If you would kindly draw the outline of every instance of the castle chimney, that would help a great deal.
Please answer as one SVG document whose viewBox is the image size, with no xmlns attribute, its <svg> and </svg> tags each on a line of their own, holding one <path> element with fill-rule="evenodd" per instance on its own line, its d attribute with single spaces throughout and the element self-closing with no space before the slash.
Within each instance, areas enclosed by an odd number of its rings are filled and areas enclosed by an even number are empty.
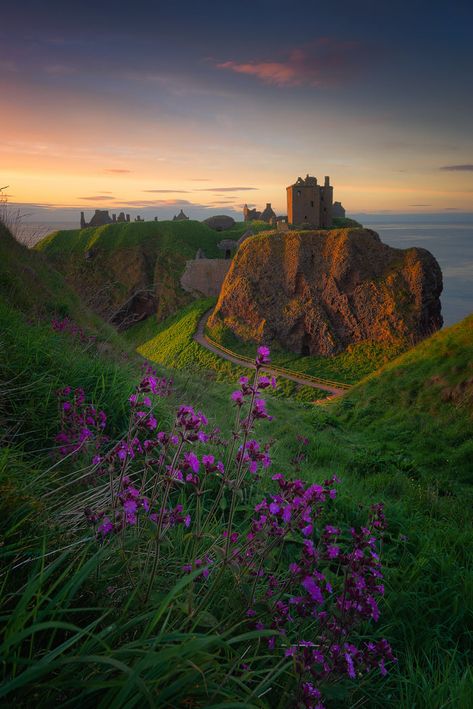
<svg viewBox="0 0 473 709">
<path fill-rule="evenodd" d="M 114 224 L 116 221 L 116 214 L 112 214 L 112 220 Z"/>
<path fill-rule="evenodd" d="M 80 223 L 80 227 L 81 229 L 85 228 L 86 225 L 84 216 L 84 212 L 82 210 L 81 212 Z"/>
<path fill-rule="evenodd" d="M 128 213 L 126 216 L 126 221 L 129 222 L 130 222 L 130 216 Z"/>
<path fill-rule="evenodd" d="M 330 180 L 329 176 L 325 176 L 325 181 L 324 186 L 328 187 L 329 185 L 330 187 Z"/>
<path fill-rule="evenodd" d="M 266 203 L 266 209 L 271 209 L 271 203 Z"/>
</svg>

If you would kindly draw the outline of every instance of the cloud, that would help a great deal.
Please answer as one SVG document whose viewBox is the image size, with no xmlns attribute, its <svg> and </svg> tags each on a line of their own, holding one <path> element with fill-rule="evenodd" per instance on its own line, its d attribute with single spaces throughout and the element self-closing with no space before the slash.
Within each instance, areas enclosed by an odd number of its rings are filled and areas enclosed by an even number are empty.
<svg viewBox="0 0 473 709">
<path fill-rule="evenodd" d="M 182 190 L 162 189 L 149 189 L 147 190 L 143 190 L 143 192 L 148 193 L 166 193 L 179 194 L 188 193 L 188 191 L 186 190 Z"/>
<path fill-rule="evenodd" d="M 185 199 L 157 199 L 155 200 L 132 200 L 121 202 L 122 206 L 141 208 L 151 207 L 170 206 L 176 206 L 180 207 L 184 206 L 201 207 L 206 207 L 207 205 L 198 204 Z"/>
<path fill-rule="evenodd" d="M 238 186 L 240 187 L 217 187 L 199 188 L 194 191 L 223 192 L 246 191 L 252 191 L 257 190 L 260 188 L 248 187 L 244 187 Z"/>
<path fill-rule="evenodd" d="M 457 164 L 453 165 L 441 166 L 439 169 L 443 171 L 460 171 L 473 172 L 473 164 Z"/>
<path fill-rule="evenodd" d="M 90 196 L 78 197 L 76 198 L 82 200 L 87 201 L 106 201 L 115 200 L 115 197 L 111 196 L 108 194 L 105 194 L 101 195 L 96 195 Z"/>
<path fill-rule="evenodd" d="M 231 60 L 217 63 L 216 68 L 255 77 L 265 83 L 281 87 L 302 86 L 320 87 L 337 85 L 346 82 L 353 74 L 364 59 L 363 47 L 357 42 L 341 41 L 323 36 L 312 43 L 301 48 L 292 49 L 286 56 L 275 60 L 253 60 L 242 62 Z"/>
<path fill-rule="evenodd" d="M 110 173 L 123 174 L 127 173 L 131 173 L 131 170 L 127 169 L 124 169 L 112 168 L 110 169 L 105 169 L 105 171 L 103 172 Z"/>
<path fill-rule="evenodd" d="M 449 207 L 448 208 L 444 208 L 443 211 L 460 211 L 460 209 L 459 208 Z"/>
<path fill-rule="evenodd" d="M 190 182 L 191 181 L 195 181 L 199 182 L 210 181 L 210 178 L 191 178 Z"/>
<path fill-rule="evenodd" d="M 297 73 L 294 67 L 289 64 L 285 64 L 281 62 L 266 62 L 238 63 L 234 61 L 228 61 L 223 63 L 217 64 L 218 68 L 231 70 L 236 73 L 251 75 L 255 76 L 263 80 L 264 82 L 279 85 L 296 85 L 301 82 L 297 80 Z"/>
<path fill-rule="evenodd" d="M 430 204 L 410 204 L 409 207 L 432 207 L 432 205 Z"/>
</svg>

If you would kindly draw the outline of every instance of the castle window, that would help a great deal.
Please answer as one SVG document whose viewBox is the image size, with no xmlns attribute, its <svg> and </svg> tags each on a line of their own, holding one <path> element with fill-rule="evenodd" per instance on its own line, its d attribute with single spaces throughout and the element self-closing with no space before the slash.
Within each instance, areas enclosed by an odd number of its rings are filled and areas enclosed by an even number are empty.
<svg viewBox="0 0 473 709">
<path fill-rule="evenodd" d="M 311 201 L 311 207 L 314 207 L 314 201 Z"/>
<path fill-rule="evenodd" d="M 297 192 L 297 196 L 300 197 L 301 196 L 301 192 L 299 189 Z"/>
</svg>

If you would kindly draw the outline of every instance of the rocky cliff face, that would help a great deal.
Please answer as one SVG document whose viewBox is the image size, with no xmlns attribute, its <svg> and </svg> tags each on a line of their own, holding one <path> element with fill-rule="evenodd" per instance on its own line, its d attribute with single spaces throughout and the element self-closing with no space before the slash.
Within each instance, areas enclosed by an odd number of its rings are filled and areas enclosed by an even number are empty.
<svg viewBox="0 0 473 709">
<path fill-rule="evenodd" d="M 439 297 L 442 290 L 442 275 L 438 263 L 428 251 L 418 248 L 399 250 L 383 244 L 376 233 L 368 229 L 347 229 L 329 231 L 272 233 L 256 236 L 245 241 L 239 249 L 223 284 L 216 308 L 209 322 L 210 327 L 223 323 L 242 339 L 260 342 L 277 342 L 288 350 L 304 354 L 331 355 L 343 350 L 350 344 L 366 340 L 384 341 L 405 338 L 416 341 L 440 328 L 443 322 Z"/>
</svg>

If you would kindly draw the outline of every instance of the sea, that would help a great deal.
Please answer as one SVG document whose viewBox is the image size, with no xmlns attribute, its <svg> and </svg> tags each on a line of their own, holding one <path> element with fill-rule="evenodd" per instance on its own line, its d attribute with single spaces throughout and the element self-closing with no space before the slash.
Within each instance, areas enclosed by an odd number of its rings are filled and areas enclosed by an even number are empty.
<svg viewBox="0 0 473 709">
<path fill-rule="evenodd" d="M 365 226 L 376 231 L 384 243 L 397 248 L 421 247 L 431 252 L 439 263 L 443 275 L 442 312 L 445 326 L 454 324 L 473 312 L 473 223 L 416 223 L 402 222 L 396 223 L 363 221 Z M 59 229 L 78 229 L 78 224 L 74 222 L 35 222 L 33 223 L 22 223 L 18 238 L 30 247 L 46 235 Z"/>
</svg>

